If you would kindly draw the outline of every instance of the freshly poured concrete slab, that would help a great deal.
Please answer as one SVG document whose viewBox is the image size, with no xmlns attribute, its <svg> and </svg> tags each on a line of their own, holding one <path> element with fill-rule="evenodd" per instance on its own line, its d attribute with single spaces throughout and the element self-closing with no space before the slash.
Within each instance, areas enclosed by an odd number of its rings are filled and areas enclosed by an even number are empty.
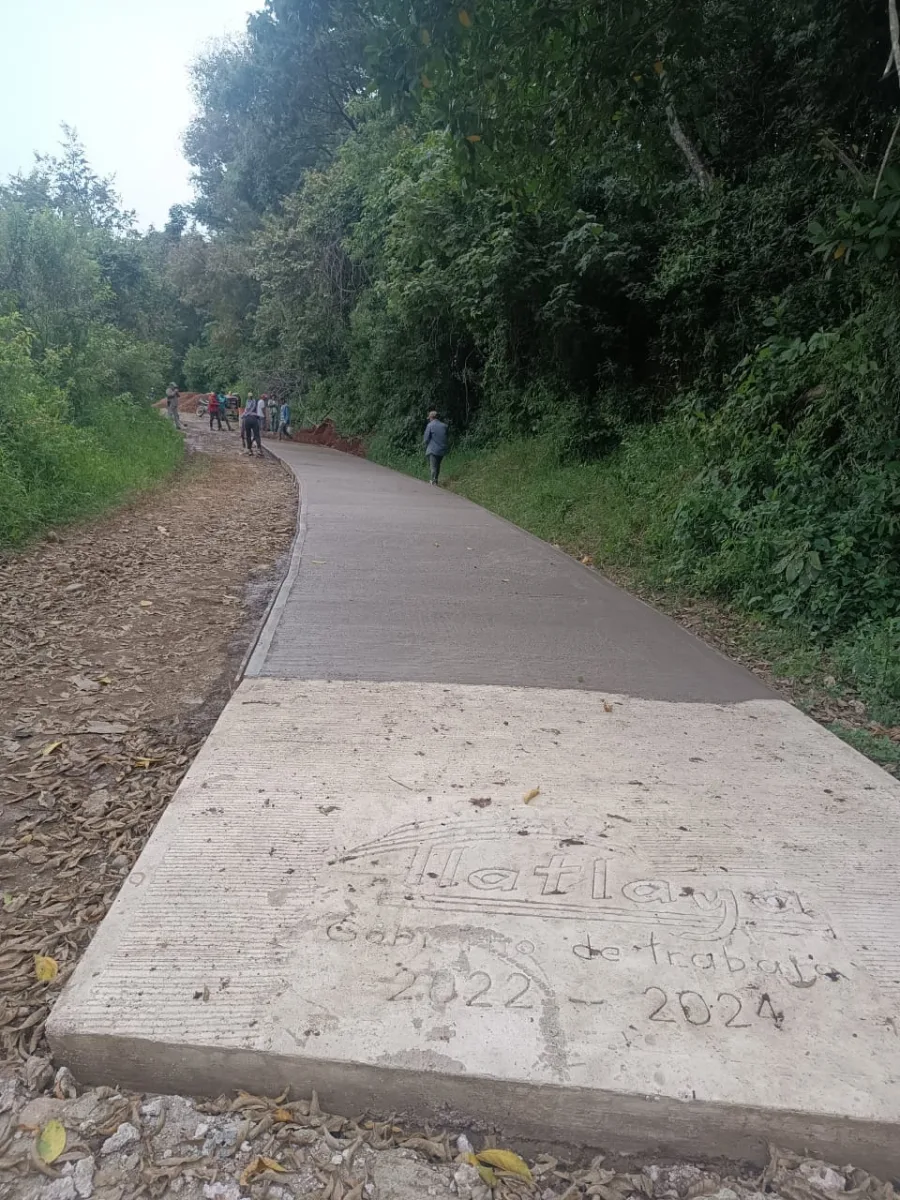
<svg viewBox="0 0 900 1200">
<path fill-rule="evenodd" d="M 653 699 L 728 702 L 773 697 L 762 682 L 672 621 L 557 549 L 463 498 L 366 461 L 323 448 L 269 443 L 302 480 L 302 569 L 291 574 L 246 673 L 250 676 L 546 687 L 611 691 Z"/>
<path fill-rule="evenodd" d="M 183 783 L 50 1019 L 54 1053 L 86 1082 L 119 1082 L 140 1089 L 216 1093 L 239 1086 L 275 1095 L 288 1085 L 338 1111 L 403 1111 L 443 1121 L 493 1121 L 510 1136 L 580 1144 L 761 1157 L 767 1138 L 894 1176 L 900 1169 L 900 871 L 900 785 L 782 701 L 752 701 L 734 706 L 665 703 L 579 692 L 410 684 L 356 684 L 255 679 L 243 682 Z"/>
</svg>

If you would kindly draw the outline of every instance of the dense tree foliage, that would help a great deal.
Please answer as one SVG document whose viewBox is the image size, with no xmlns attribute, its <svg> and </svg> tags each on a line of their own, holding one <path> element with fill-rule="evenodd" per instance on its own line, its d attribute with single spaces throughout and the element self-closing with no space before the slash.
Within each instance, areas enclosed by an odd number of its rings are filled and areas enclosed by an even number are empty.
<svg viewBox="0 0 900 1200">
<path fill-rule="evenodd" d="M 544 438 L 562 461 L 604 456 L 648 422 L 678 423 L 693 461 L 661 552 L 671 575 L 774 615 L 798 617 L 825 635 L 854 638 L 874 625 L 900 651 L 900 354 L 898 348 L 900 173 L 892 164 L 900 95 L 890 31 L 894 0 L 652 0 L 543 3 L 525 0 L 270 0 L 241 41 L 199 64 L 200 114 L 186 141 L 198 185 L 197 212 L 211 232 L 188 249 L 185 273 L 201 284 L 207 327 L 190 360 L 196 381 L 227 370 L 300 399 L 310 418 L 330 413 L 344 429 L 397 449 L 414 445 L 425 409 L 438 406 L 469 446 L 529 435 Z"/>
<path fill-rule="evenodd" d="M 183 303 L 169 273 L 182 231 L 136 233 L 133 214 L 122 209 L 111 180 L 95 175 L 74 132 L 66 128 L 60 156 L 39 155 L 31 172 L 12 177 L 0 190 L 0 408 L 6 433 L 0 455 L 0 484 L 4 495 L 0 541 L 20 541 L 46 522 L 66 520 L 103 506 L 172 466 L 180 452 L 179 442 L 149 408 L 202 328 L 195 313 Z"/>
</svg>

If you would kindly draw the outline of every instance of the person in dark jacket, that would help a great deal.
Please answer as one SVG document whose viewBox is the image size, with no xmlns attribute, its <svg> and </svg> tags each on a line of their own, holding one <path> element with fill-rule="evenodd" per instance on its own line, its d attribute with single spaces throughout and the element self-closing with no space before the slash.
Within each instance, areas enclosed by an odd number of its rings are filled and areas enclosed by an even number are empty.
<svg viewBox="0 0 900 1200">
<path fill-rule="evenodd" d="M 448 428 L 446 424 L 438 419 L 438 414 L 435 410 L 428 413 L 428 423 L 425 430 L 424 439 L 425 454 L 430 468 L 430 481 L 433 486 L 438 486 L 439 477 L 442 461 L 447 452 L 448 446 Z"/>
</svg>

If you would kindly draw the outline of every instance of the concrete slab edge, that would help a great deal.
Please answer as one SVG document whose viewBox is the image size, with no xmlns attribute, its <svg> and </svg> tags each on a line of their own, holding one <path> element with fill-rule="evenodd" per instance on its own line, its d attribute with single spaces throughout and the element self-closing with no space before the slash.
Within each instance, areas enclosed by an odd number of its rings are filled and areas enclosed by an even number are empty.
<svg viewBox="0 0 900 1200">
<path fill-rule="evenodd" d="M 273 459 L 296 480 L 298 492 L 297 526 L 290 550 L 287 569 L 279 585 L 274 591 L 258 624 L 234 680 L 236 687 L 245 676 L 255 677 L 260 675 L 291 588 L 299 572 L 303 546 L 306 535 L 306 503 L 302 482 L 285 461 L 269 451 Z"/>
<path fill-rule="evenodd" d="M 592 1150 L 697 1158 L 722 1158 L 764 1165 L 770 1143 L 839 1164 L 849 1162 L 886 1179 L 900 1173 L 900 1145 L 893 1124 L 816 1112 L 769 1111 L 696 1099 L 688 1101 L 544 1084 L 538 1085 L 467 1075 L 289 1057 L 245 1049 L 163 1044 L 140 1039 L 87 1036 L 57 1023 L 52 1038 L 53 1053 L 85 1084 L 113 1083 L 132 1090 L 216 1096 L 240 1087 L 255 1094 L 274 1096 L 289 1088 L 295 1096 L 307 1096 L 315 1089 L 325 1111 L 397 1119 L 419 1128 L 424 1121 L 453 1130 L 492 1130 L 514 1145 L 566 1150 L 575 1159 Z"/>
</svg>

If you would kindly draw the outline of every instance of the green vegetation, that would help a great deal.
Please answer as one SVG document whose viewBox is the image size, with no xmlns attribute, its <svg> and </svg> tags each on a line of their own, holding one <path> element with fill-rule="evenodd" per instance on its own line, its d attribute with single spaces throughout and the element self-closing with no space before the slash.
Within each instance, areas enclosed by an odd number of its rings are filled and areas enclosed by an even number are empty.
<svg viewBox="0 0 900 1200">
<path fill-rule="evenodd" d="M 537 4 L 521 0 L 268 0 L 240 43 L 209 55 L 197 68 L 199 115 L 186 140 L 198 183 L 197 212 L 209 231 L 181 239 L 177 269 L 183 300 L 202 311 L 203 331 L 188 356 L 192 381 L 208 387 L 227 376 L 288 397 L 308 421 L 331 415 L 342 432 L 367 436 L 378 456 L 400 459 L 416 451 L 426 409 L 438 407 L 453 426 L 459 486 L 516 521 L 673 591 L 706 596 L 749 614 L 778 641 L 789 635 L 801 660 L 817 654 L 861 689 L 881 721 L 900 721 L 900 171 L 896 166 L 900 56 L 889 31 L 897 0 L 702 0 Z"/>
<path fill-rule="evenodd" d="M 132 214 L 123 211 L 109 181 L 94 175 L 74 134 L 66 129 L 61 157 L 39 156 L 31 173 L 12 177 L 0 190 L 0 418 L 4 433 L 0 449 L 0 547 L 20 544 L 45 527 L 99 512 L 171 471 L 183 455 L 182 441 L 149 405 L 162 394 L 182 352 L 197 334 L 196 320 L 167 279 L 168 264 L 177 249 L 180 229 L 136 234 Z"/>
</svg>

